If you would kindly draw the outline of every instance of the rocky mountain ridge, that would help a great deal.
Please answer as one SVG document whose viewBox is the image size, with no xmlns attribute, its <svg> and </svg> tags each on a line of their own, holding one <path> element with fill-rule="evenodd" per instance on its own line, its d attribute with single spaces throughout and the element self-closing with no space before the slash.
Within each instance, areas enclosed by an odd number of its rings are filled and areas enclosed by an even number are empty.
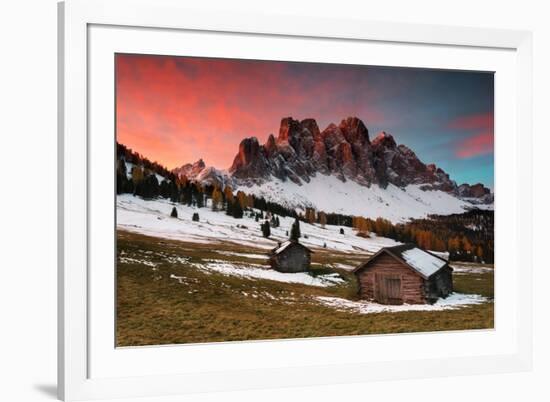
<svg viewBox="0 0 550 402">
<path fill-rule="evenodd" d="M 314 119 L 295 120 L 291 117 L 282 118 L 277 138 L 272 133 L 264 144 L 260 144 L 256 137 L 244 138 L 241 142 L 237 153 L 230 168 L 225 171 L 206 166 L 202 159 L 192 164 L 186 164 L 179 168 L 173 170 L 174 174 L 203 182 L 222 184 L 230 183 L 233 187 L 259 185 L 274 178 L 284 181 L 289 180 L 297 184 L 307 183 L 319 174 L 335 176 L 344 183 L 349 180 L 365 186 L 377 185 L 385 189 L 390 183 L 401 188 L 411 185 L 420 185 L 423 191 L 440 190 L 461 198 L 468 198 L 474 203 L 492 203 L 493 197 L 489 189 L 479 183 L 474 185 L 464 184 L 458 185 L 440 168 L 433 164 L 424 164 L 411 149 L 404 145 L 398 145 L 392 135 L 383 131 L 370 141 L 368 128 L 358 117 L 349 117 L 344 119 L 337 125 L 332 123 L 322 132 Z"/>
</svg>

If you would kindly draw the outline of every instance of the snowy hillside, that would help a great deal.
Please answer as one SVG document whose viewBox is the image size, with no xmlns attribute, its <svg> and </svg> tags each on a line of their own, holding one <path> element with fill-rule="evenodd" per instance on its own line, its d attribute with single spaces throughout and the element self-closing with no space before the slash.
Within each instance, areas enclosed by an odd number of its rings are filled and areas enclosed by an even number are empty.
<svg viewBox="0 0 550 402">
<path fill-rule="evenodd" d="M 132 178 L 132 169 L 133 169 L 135 165 L 133 163 L 129 162 L 125 162 L 127 174 L 127 178 L 130 179 Z M 157 173 L 154 173 L 157 180 L 160 183 L 165 180 L 167 180 L 166 178 L 161 175 Z M 143 170 L 143 166 L 138 166 L 141 167 Z"/>
<path fill-rule="evenodd" d="M 420 189 L 421 185 L 409 185 L 403 188 L 390 184 L 385 190 L 375 184 L 368 187 L 359 184 L 353 181 L 344 182 L 333 176 L 318 174 L 307 183 L 297 184 L 289 180 L 283 181 L 273 177 L 269 180 L 259 185 L 238 187 L 237 190 L 263 197 L 267 200 L 275 202 L 290 208 L 297 207 L 312 207 L 319 211 L 361 216 L 374 219 L 381 217 L 389 220 L 394 223 L 406 221 L 412 218 L 422 218 L 430 214 L 436 214 L 447 215 L 457 213 L 462 213 L 469 209 L 480 206 L 460 199 L 446 192 L 439 190 L 424 191 Z M 483 205 L 484 208 L 492 208 L 492 205 Z"/>
<path fill-rule="evenodd" d="M 278 241 L 283 241 L 289 239 L 285 231 L 289 231 L 294 219 L 287 217 L 280 217 L 280 227 L 271 229 L 271 239 L 263 238 L 260 228 L 260 223 L 251 218 L 246 216 L 241 219 L 236 219 L 222 212 L 215 212 L 208 208 L 197 208 L 176 204 L 178 218 L 169 217 L 174 203 L 164 199 L 146 200 L 129 194 L 117 195 L 117 228 L 152 236 L 184 241 L 202 243 L 231 242 L 267 249 L 275 247 Z M 340 227 L 327 225 L 326 228 L 301 222 L 300 227 L 302 235 L 300 242 L 309 247 L 316 248 L 321 248 L 326 244 L 327 250 L 348 251 L 362 251 L 373 253 L 386 246 L 391 246 L 399 244 L 391 239 L 379 237 L 373 234 L 371 238 L 357 237 L 351 228 L 345 227 L 343 235 L 339 233 Z M 194 212 L 198 212 L 200 216 L 200 222 L 195 222 L 191 219 Z"/>
</svg>

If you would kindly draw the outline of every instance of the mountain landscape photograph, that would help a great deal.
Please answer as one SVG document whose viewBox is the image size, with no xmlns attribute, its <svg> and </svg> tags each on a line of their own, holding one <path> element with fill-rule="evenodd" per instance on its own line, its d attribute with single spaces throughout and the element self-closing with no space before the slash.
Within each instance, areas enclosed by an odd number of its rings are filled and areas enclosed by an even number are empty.
<svg viewBox="0 0 550 402">
<path fill-rule="evenodd" d="M 115 55 L 116 138 L 115 142 L 116 212 L 116 347 L 445 331 L 494 329 L 494 73 L 359 65 L 126 54 Z"/>
</svg>

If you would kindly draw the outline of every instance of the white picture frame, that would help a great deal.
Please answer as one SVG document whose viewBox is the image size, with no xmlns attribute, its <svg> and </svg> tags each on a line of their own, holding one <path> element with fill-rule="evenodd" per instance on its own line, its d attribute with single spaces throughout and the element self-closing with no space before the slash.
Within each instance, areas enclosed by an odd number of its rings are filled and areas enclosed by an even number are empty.
<svg viewBox="0 0 550 402">
<path fill-rule="evenodd" d="M 191 9 L 178 0 L 69 0 L 59 4 L 59 267 L 58 390 L 60 398 L 66 400 L 156 396 L 185 393 L 359 382 L 374 380 L 507 372 L 530 370 L 532 357 L 531 326 L 532 225 L 531 141 L 532 39 L 530 32 L 488 29 L 373 22 L 359 20 L 328 20 L 292 15 L 213 14 L 197 8 Z M 507 236 L 496 220 L 497 249 L 503 250 L 499 260 L 508 262 L 495 284 L 498 301 L 495 330 L 482 332 L 369 337 L 348 337 L 292 341 L 246 342 L 237 345 L 154 347 L 111 353 L 116 349 L 107 343 L 112 334 L 110 324 L 96 321 L 98 313 L 109 307 L 109 303 L 98 304 L 95 292 L 112 292 L 107 275 L 98 277 L 90 267 L 98 254 L 90 249 L 90 240 L 103 234 L 102 227 L 113 226 L 108 214 L 101 216 L 106 221 L 97 225 L 96 214 L 91 215 L 98 192 L 91 189 L 90 166 L 100 157 L 95 148 L 99 123 L 90 110 L 91 105 L 102 104 L 95 96 L 112 92 L 114 88 L 97 85 L 104 79 L 109 82 L 108 75 L 95 68 L 100 52 L 115 52 L 122 43 L 130 49 L 144 49 L 149 38 L 152 53 L 157 35 L 165 35 L 164 51 L 174 53 L 181 33 L 193 34 L 193 40 L 200 40 L 201 34 L 252 39 L 260 44 L 278 40 L 319 42 L 340 46 L 372 45 L 381 48 L 382 60 L 398 65 L 408 52 L 384 52 L 383 47 L 398 46 L 418 52 L 449 51 L 449 58 L 460 58 L 460 52 L 479 54 L 479 68 L 494 62 L 503 64 L 501 76 L 513 96 L 500 106 L 499 93 L 495 94 L 496 179 L 497 213 L 508 217 Z M 318 351 L 327 347 L 353 350 L 377 343 L 377 349 L 384 352 L 384 345 L 402 342 L 404 348 L 411 342 L 434 342 L 435 336 L 458 345 L 454 354 L 443 357 L 436 353 L 399 358 L 370 353 L 369 359 L 361 354 L 345 359 L 334 356 L 319 356 Z M 198 356 L 211 356 L 200 370 L 188 369 L 176 362 L 187 355 L 191 361 Z M 228 41 L 223 54 L 251 58 L 261 48 L 238 49 Z M 273 357 L 256 366 L 253 358 L 258 352 Z M 474 68 L 472 57 L 467 57 L 454 68 Z M 509 176 L 510 189 L 499 187 L 499 176 Z M 436 67 L 432 58 L 427 57 L 417 66 Z M 288 354 L 300 359 L 287 364 L 279 358 Z M 134 46 L 135 40 L 125 36 L 140 35 L 140 48 Z M 242 357 L 238 365 L 230 360 L 236 353 Z M 140 372 L 140 362 L 155 369 Z M 460 348 L 460 343 L 469 346 L 478 343 L 480 348 Z M 494 344 L 495 349 L 483 348 L 483 342 Z M 123 32 L 115 41 L 114 29 Z M 522 255 L 521 270 L 515 258 Z M 104 40 L 113 34 L 111 44 Z M 507 159 L 499 164 L 499 155 Z M 310 52 L 309 59 L 318 57 Z"/>
</svg>

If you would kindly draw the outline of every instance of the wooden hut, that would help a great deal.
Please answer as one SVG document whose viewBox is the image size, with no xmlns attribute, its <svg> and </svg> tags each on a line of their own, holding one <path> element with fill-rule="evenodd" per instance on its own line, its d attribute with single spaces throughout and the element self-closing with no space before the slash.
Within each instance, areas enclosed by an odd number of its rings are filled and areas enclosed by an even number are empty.
<svg viewBox="0 0 550 402">
<path fill-rule="evenodd" d="M 439 297 L 446 297 L 453 291 L 452 278 L 452 268 L 448 265 L 448 261 L 434 254 L 419 248 L 412 244 L 406 244 L 393 247 L 383 248 L 375 254 L 366 262 L 360 265 L 353 271 L 356 276 L 359 287 L 359 296 L 363 299 L 372 300 L 382 304 L 417 304 L 434 303 Z"/>
<path fill-rule="evenodd" d="M 310 249 L 296 241 L 289 240 L 282 243 L 279 243 L 277 247 L 271 250 L 269 254 L 269 260 L 272 268 L 278 271 L 287 273 L 304 272 L 309 270 L 311 261 L 311 255 L 312 251 Z"/>
</svg>

